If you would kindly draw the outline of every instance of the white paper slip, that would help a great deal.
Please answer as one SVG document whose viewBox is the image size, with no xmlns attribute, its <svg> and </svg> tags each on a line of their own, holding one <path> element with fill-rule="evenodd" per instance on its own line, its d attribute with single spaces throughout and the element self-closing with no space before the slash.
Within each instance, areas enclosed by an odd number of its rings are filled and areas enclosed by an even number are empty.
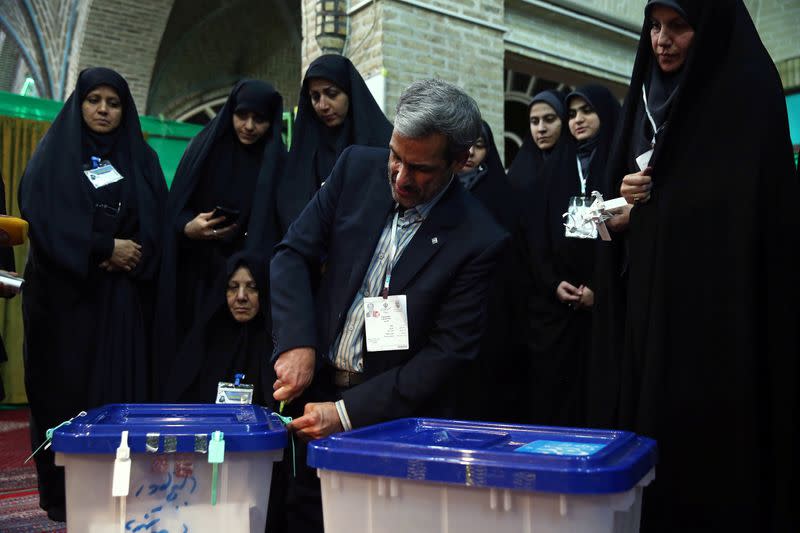
<svg viewBox="0 0 800 533">
<path fill-rule="evenodd" d="M 124 179 L 111 164 L 106 164 L 90 170 L 85 170 L 84 172 L 91 184 L 97 189 Z"/>
<path fill-rule="evenodd" d="M 648 167 L 650 161 L 655 150 L 652 149 L 640 155 L 636 158 L 636 162 L 641 171 Z"/>
<path fill-rule="evenodd" d="M 15 290 L 15 292 L 19 292 L 24 282 L 23 278 L 9 273 L 4 271 L 0 271 L 0 284 Z"/>
<path fill-rule="evenodd" d="M 396 350 L 407 350 L 409 346 L 407 307 L 406 302 L 406 295 L 391 295 L 386 298 L 380 297 L 366 297 L 363 301 L 365 316 L 365 331 L 367 351 L 372 352 Z"/>
<path fill-rule="evenodd" d="M 613 198 L 615 199 L 604 200 L 602 204 L 602 210 L 609 213 L 617 209 L 619 209 L 628 205 L 627 200 L 623 197 Z"/>
</svg>

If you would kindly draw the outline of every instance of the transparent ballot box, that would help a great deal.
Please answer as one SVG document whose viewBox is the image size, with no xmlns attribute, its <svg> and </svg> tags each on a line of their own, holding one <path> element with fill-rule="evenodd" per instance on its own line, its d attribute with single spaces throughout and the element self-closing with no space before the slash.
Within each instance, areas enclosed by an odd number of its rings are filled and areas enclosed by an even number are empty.
<svg viewBox="0 0 800 533">
<path fill-rule="evenodd" d="M 309 445 L 308 465 L 317 468 L 321 481 L 325 533 L 408 533 L 486 533 L 550 532 L 589 533 L 633 533 L 638 532 L 643 488 L 655 478 L 656 442 L 629 432 L 511 425 L 426 419 L 403 419 L 334 435 Z"/>
<path fill-rule="evenodd" d="M 272 412 L 259 406 L 212 404 L 193 405 L 115 404 L 95 409 L 58 428 L 53 434 L 52 447 L 56 454 L 56 463 L 65 467 L 67 526 L 69 531 L 90 533 L 130 531 L 152 531 L 174 533 L 221 531 L 228 533 L 264 533 L 273 463 L 282 459 L 288 437 L 282 423 Z"/>
</svg>

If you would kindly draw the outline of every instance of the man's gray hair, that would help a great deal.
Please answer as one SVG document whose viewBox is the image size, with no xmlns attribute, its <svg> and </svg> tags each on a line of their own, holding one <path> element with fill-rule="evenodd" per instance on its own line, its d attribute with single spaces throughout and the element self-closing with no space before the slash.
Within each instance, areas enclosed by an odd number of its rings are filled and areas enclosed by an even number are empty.
<svg viewBox="0 0 800 533">
<path fill-rule="evenodd" d="M 396 110 L 394 128 L 401 136 L 418 139 L 438 132 L 447 138 L 447 159 L 451 160 L 460 153 L 470 148 L 480 136 L 482 127 L 480 111 L 475 101 L 460 88 L 454 85 L 438 79 L 424 79 L 413 83 L 401 94 Z"/>
</svg>

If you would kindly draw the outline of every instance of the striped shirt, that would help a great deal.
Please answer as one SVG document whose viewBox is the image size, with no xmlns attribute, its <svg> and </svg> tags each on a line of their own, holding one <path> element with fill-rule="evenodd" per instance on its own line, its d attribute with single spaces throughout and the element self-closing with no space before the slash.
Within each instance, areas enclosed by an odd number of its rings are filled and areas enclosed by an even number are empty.
<svg viewBox="0 0 800 533">
<path fill-rule="evenodd" d="M 396 203 L 395 209 L 389 214 L 363 281 L 347 313 L 343 327 L 332 346 L 329 358 L 337 369 L 363 373 L 364 327 L 365 321 L 363 305 L 363 297 L 379 296 L 383 288 L 390 252 L 391 236 L 395 213 L 399 207 Z M 397 220 L 396 240 L 397 248 L 392 265 L 393 269 L 403 252 L 433 207 L 449 187 L 450 182 L 430 201 L 406 210 Z"/>
</svg>

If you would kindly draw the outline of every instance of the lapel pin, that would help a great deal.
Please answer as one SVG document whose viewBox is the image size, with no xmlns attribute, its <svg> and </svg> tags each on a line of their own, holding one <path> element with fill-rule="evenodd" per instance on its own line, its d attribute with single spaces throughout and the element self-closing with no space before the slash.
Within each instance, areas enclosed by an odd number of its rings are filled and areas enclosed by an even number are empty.
<svg viewBox="0 0 800 533">
<path fill-rule="evenodd" d="M 437 237 L 433 237 L 431 240 L 431 243 L 435 245 L 436 244 L 438 244 L 438 239 Z"/>
</svg>

